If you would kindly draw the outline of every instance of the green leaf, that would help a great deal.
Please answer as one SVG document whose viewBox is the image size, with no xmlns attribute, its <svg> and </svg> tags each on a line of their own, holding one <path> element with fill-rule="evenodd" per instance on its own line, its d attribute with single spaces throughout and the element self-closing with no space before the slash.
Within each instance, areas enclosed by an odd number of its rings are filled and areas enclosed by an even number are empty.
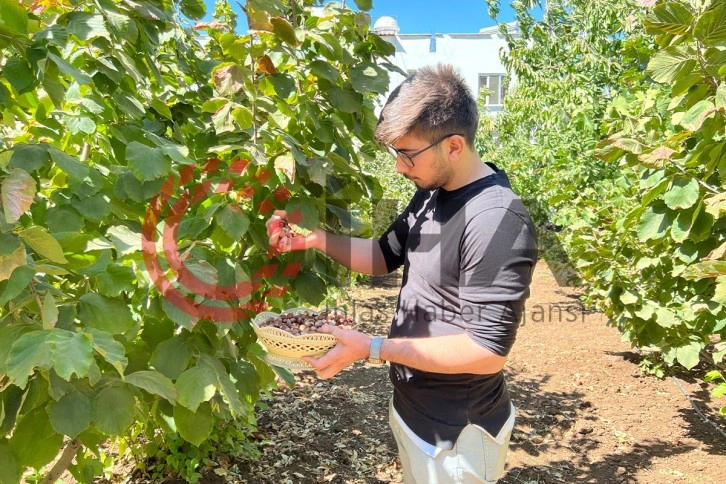
<svg viewBox="0 0 726 484">
<path fill-rule="evenodd" d="M 329 63 L 321 60 L 315 60 L 309 64 L 310 69 L 315 76 L 326 79 L 332 82 L 336 82 L 339 77 L 339 71 Z"/>
<path fill-rule="evenodd" d="M 191 350 L 188 343 L 185 339 L 178 336 L 174 336 L 158 344 L 152 355 L 150 362 L 151 366 L 170 379 L 176 379 L 188 366 L 191 355 Z"/>
<path fill-rule="evenodd" d="M 718 87 L 715 99 L 715 108 L 722 110 L 726 110 L 726 82 L 721 82 Z"/>
<path fill-rule="evenodd" d="M 188 17 L 194 20 L 198 20 L 204 17 L 206 13 L 206 6 L 203 0 L 181 0 L 180 5 L 182 13 Z"/>
<path fill-rule="evenodd" d="M 674 241 L 681 243 L 687 239 L 694 220 L 694 210 L 686 210 L 684 211 L 679 211 L 671 227 L 671 236 Z"/>
<path fill-rule="evenodd" d="M 172 114 L 170 109 L 168 105 L 162 101 L 155 98 L 151 100 L 150 106 L 155 110 L 162 116 L 170 120 L 172 119 Z"/>
<path fill-rule="evenodd" d="M 181 308 L 164 298 L 162 301 L 162 308 L 164 312 L 169 318 L 172 321 L 176 324 L 191 331 L 194 325 L 198 321 L 198 317 L 189 314 Z"/>
<path fill-rule="evenodd" d="M 182 438 L 195 445 L 198 446 L 210 436 L 214 425 L 214 419 L 212 415 L 210 404 L 204 404 L 195 412 L 180 406 L 175 406 L 173 411 L 174 419 L 177 429 Z"/>
<path fill-rule="evenodd" d="M 104 271 L 97 276 L 99 292 L 106 296 L 113 297 L 118 297 L 124 292 L 132 293 L 135 289 L 136 276 L 131 268 L 117 264 L 109 264 Z"/>
<path fill-rule="evenodd" d="M 726 383 L 722 382 L 715 386 L 712 391 L 710 395 L 714 398 L 718 398 L 723 397 L 726 393 Z"/>
<path fill-rule="evenodd" d="M 33 202 L 36 192 L 36 181 L 24 170 L 18 168 L 11 170 L 10 174 L 3 179 L 1 189 L 2 203 L 6 221 L 9 223 L 16 223 L 24 213 L 29 209 Z"/>
<path fill-rule="evenodd" d="M 717 111 L 712 101 L 708 100 L 701 100 L 689 109 L 683 116 L 679 124 L 681 125 L 690 131 L 696 131 L 700 129 L 705 119 L 713 115 Z"/>
<path fill-rule="evenodd" d="M 639 154 L 643 152 L 643 147 L 641 143 L 636 140 L 627 138 L 618 138 L 613 141 L 612 145 L 622 150 L 635 154 Z"/>
<path fill-rule="evenodd" d="M 326 294 L 325 284 L 320 277 L 313 273 L 306 272 L 299 275 L 294 279 L 293 284 L 294 289 L 304 301 L 312 305 L 316 306 L 320 304 L 324 301 Z"/>
<path fill-rule="evenodd" d="M 714 363 L 720 363 L 726 354 L 726 341 L 718 342 L 714 347 L 713 358 Z"/>
<path fill-rule="evenodd" d="M 253 125 L 253 119 L 252 112 L 246 107 L 243 106 L 233 109 L 231 113 L 232 116 L 239 126 L 240 129 L 245 130 L 251 128 Z"/>
<path fill-rule="evenodd" d="M 691 342 L 690 344 L 676 348 L 676 360 L 687 369 L 691 369 L 699 363 L 699 354 L 702 348 L 702 345 L 696 342 Z"/>
<path fill-rule="evenodd" d="M 78 378 L 82 378 L 88 375 L 89 369 L 93 360 L 92 352 L 93 352 L 91 339 L 86 333 L 75 333 L 68 331 L 54 328 L 48 341 L 49 347 L 54 365 L 54 369 L 58 375 L 66 381 L 70 381 L 71 376 L 75 373 Z"/>
<path fill-rule="evenodd" d="M 285 209 L 287 213 L 287 217 L 290 222 L 303 228 L 308 230 L 312 230 L 318 227 L 320 221 L 316 203 L 312 200 L 308 198 L 298 198 L 296 197 L 289 200 L 286 205 Z"/>
<path fill-rule="evenodd" d="M 11 58 L 7 62 L 3 70 L 3 75 L 19 94 L 23 94 L 32 91 L 36 83 L 36 77 L 29 63 L 24 59 Z"/>
<path fill-rule="evenodd" d="M 132 118 L 139 119 L 145 115 L 146 111 L 143 104 L 130 94 L 122 91 L 118 91 L 113 95 L 113 99 L 120 109 L 126 114 Z"/>
<path fill-rule="evenodd" d="M 645 242 L 652 239 L 657 239 L 665 235 L 666 231 L 672 224 L 673 217 L 672 212 L 668 210 L 663 204 L 650 206 L 643 215 L 638 225 L 638 235 L 641 241 Z"/>
<path fill-rule="evenodd" d="M 101 222 L 110 214 L 111 206 L 107 196 L 103 193 L 98 193 L 87 198 L 81 199 L 74 197 L 71 200 L 71 206 L 86 219 L 95 222 Z"/>
<path fill-rule="evenodd" d="M 30 173 L 40 169 L 50 162 L 50 157 L 48 151 L 48 146 L 45 142 L 38 144 L 20 144 L 16 145 L 11 149 L 12 155 L 9 161 L 8 166 L 12 168 L 20 168 Z"/>
<path fill-rule="evenodd" d="M 0 281 L 9 279 L 14 271 L 17 267 L 26 265 L 26 253 L 24 245 L 13 235 L 0 233 Z"/>
<path fill-rule="evenodd" d="M 92 328 L 84 328 L 84 332 L 91 335 L 93 349 L 118 371 L 122 376 L 128 363 L 128 359 L 125 355 L 125 348 L 120 342 L 116 341 L 110 333 Z"/>
<path fill-rule="evenodd" d="M 99 14 L 93 14 L 85 12 L 70 12 L 67 17 L 69 20 L 67 27 L 68 32 L 85 41 L 101 37 L 112 39 L 107 29 L 103 15 Z"/>
<path fill-rule="evenodd" d="M 218 388 L 220 392 L 228 403 L 233 412 L 238 416 L 246 416 L 251 408 L 243 403 L 240 399 L 240 395 L 224 365 L 214 356 L 203 353 L 200 357 L 200 363 L 208 366 L 213 369 L 217 376 Z"/>
<path fill-rule="evenodd" d="M 158 395 L 167 400 L 171 403 L 175 405 L 177 396 L 174 384 L 170 379 L 157 371 L 146 370 L 135 372 L 126 376 L 125 381 L 130 384 L 143 389 L 152 394 Z"/>
<path fill-rule="evenodd" d="M 714 217 L 702 209 L 702 204 L 699 204 L 689 235 L 689 239 L 695 242 L 699 242 L 708 238 L 711 237 L 712 232 L 712 228 L 714 224 Z"/>
<path fill-rule="evenodd" d="M 184 264 L 191 274 L 199 280 L 212 285 L 218 284 L 218 276 L 217 269 L 208 262 L 204 260 L 190 260 Z"/>
<path fill-rule="evenodd" d="M 719 379 L 723 379 L 723 375 L 717 370 L 711 370 L 704 375 L 704 381 L 709 382 Z"/>
<path fill-rule="evenodd" d="M 676 318 L 674 313 L 668 309 L 664 307 L 659 307 L 656 311 L 656 321 L 658 325 L 662 327 L 667 328 L 673 327 L 676 322 Z"/>
<path fill-rule="evenodd" d="M 722 305 L 726 306 L 726 276 L 721 276 L 716 278 L 716 284 L 712 300 Z"/>
<path fill-rule="evenodd" d="M 694 178 L 679 177 L 675 177 L 670 189 L 664 195 L 664 200 L 666 205 L 673 210 L 680 209 L 686 209 L 691 207 L 699 200 L 700 188 L 698 183 Z"/>
<path fill-rule="evenodd" d="M 51 233 L 66 232 L 80 232 L 84 226 L 83 218 L 70 205 L 60 205 L 62 206 L 51 207 L 46 214 L 46 224 Z"/>
<path fill-rule="evenodd" d="M 726 3 L 722 2 L 718 2 L 715 7 L 705 12 L 698 20 L 694 29 L 694 36 L 698 39 L 702 41 L 704 45 L 722 45 L 726 40 Z"/>
<path fill-rule="evenodd" d="M 12 452 L 11 448 L 5 440 L 0 440 L 0 484 L 14 484 L 21 481 L 21 472 L 14 454 Z M 4 2 L 8 0 L 0 0 L 0 5 Z"/>
<path fill-rule="evenodd" d="M 58 308 L 57 303 L 50 291 L 47 291 L 44 297 L 42 307 L 42 320 L 44 329 L 54 328 L 58 320 L 59 311 Z"/>
<path fill-rule="evenodd" d="M 620 294 L 619 298 L 621 302 L 625 305 L 632 305 L 637 304 L 640 300 L 640 298 L 635 294 L 629 291 L 625 290 Z"/>
<path fill-rule="evenodd" d="M 374 92 L 380 94 L 386 94 L 389 84 L 389 77 L 387 72 L 382 68 L 370 62 L 364 62 L 355 66 L 350 73 L 352 86 L 357 92 L 362 93 Z"/>
<path fill-rule="evenodd" d="M 126 158 L 129 167 L 139 181 L 148 181 L 167 176 L 171 170 L 171 162 L 169 158 L 165 156 L 160 148 L 153 148 L 138 142 L 134 141 L 128 144 L 126 151 Z"/>
<path fill-rule="evenodd" d="M 216 392 L 217 384 L 217 378 L 213 369 L 206 365 L 189 368 L 182 373 L 176 381 L 177 397 L 178 403 L 186 407 L 192 411 L 196 411 L 200 404 L 209 400 L 213 397 Z"/>
<path fill-rule="evenodd" d="M 27 245 L 35 251 L 39 255 L 46 258 L 52 262 L 60 264 L 64 264 L 68 262 L 64 255 L 63 249 L 56 239 L 52 235 L 48 234 L 44 228 L 39 226 L 33 226 L 20 232 L 19 235 Z"/>
<path fill-rule="evenodd" d="M 689 279 L 696 279 L 711 278 L 723 276 L 726 276 L 726 261 L 714 260 L 710 261 L 702 262 L 690 265 L 687 270 L 683 273 L 683 277 Z"/>
<path fill-rule="evenodd" d="M 71 177 L 79 180 L 83 180 L 89 176 L 89 167 L 80 162 L 75 158 L 52 146 L 48 148 L 48 153 L 55 163 L 66 173 Z"/>
<path fill-rule="evenodd" d="M 135 398 L 125 385 L 123 386 L 115 386 L 102 389 L 93 400 L 94 416 L 95 425 L 102 432 L 111 436 L 121 435 L 132 425 L 135 419 Z"/>
<path fill-rule="evenodd" d="M 9 301 L 20 295 L 32 280 L 35 275 L 35 271 L 29 267 L 25 266 L 20 266 L 13 271 L 4 290 L 0 296 L 0 307 L 5 305 Z"/>
<path fill-rule="evenodd" d="M 94 121 L 90 118 L 86 116 L 66 116 L 66 125 L 72 134 L 77 134 L 81 133 L 86 134 L 93 134 L 96 130 L 96 125 Z"/>
<path fill-rule="evenodd" d="M 270 21 L 272 25 L 273 32 L 277 38 L 294 47 L 298 47 L 299 42 L 296 36 L 294 27 L 285 18 L 279 17 L 272 17 Z"/>
<path fill-rule="evenodd" d="M 28 20 L 27 11 L 17 2 L 13 0 L 0 0 L 0 30 L 8 33 L 14 36 L 26 36 L 28 32 Z"/>
<path fill-rule="evenodd" d="M 54 430 L 44 406 L 34 409 L 22 417 L 13 432 L 11 443 L 13 452 L 23 469 L 27 466 L 37 469 L 41 469 L 55 458 L 60 450 L 63 442 L 63 436 Z"/>
<path fill-rule="evenodd" d="M 666 2 L 655 7 L 644 23 L 646 27 L 646 31 L 651 34 L 656 34 L 664 32 L 675 34 L 683 34 L 690 30 L 694 20 L 691 12 L 684 6 L 675 2 Z"/>
<path fill-rule="evenodd" d="M 84 431 L 89 427 L 93 414 L 91 403 L 87 396 L 79 392 L 73 392 L 65 395 L 56 402 L 51 405 L 49 411 L 51 424 L 58 433 L 74 438 Z"/>
<path fill-rule="evenodd" d="M 238 241 L 248 230 L 250 223 L 248 217 L 244 214 L 240 208 L 234 205 L 227 205 L 217 212 L 215 216 L 217 222 L 224 232 L 231 238 Z"/>
<path fill-rule="evenodd" d="M 84 85 L 93 84 L 93 80 L 91 77 L 75 68 L 75 67 L 60 57 L 56 55 L 51 52 L 48 52 L 48 58 L 51 59 L 62 73 L 72 77 L 77 82 Z"/>
<path fill-rule="evenodd" d="M 658 52 L 650 61 L 648 65 L 647 70 L 651 75 L 654 81 L 661 83 L 668 84 L 672 83 L 678 78 L 686 76 L 697 68 L 698 63 L 696 59 L 691 56 L 689 51 L 683 46 L 669 47 Z"/>
<path fill-rule="evenodd" d="M 269 78 L 272 85 L 273 85 L 275 92 L 279 97 L 283 99 L 287 99 L 293 92 L 294 94 L 296 88 L 294 79 L 290 76 L 286 74 L 277 74 Z"/>
<path fill-rule="evenodd" d="M 327 93 L 330 98 L 331 103 L 334 108 L 343 112 L 348 113 L 360 112 L 363 105 L 363 95 L 349 88 L 342 89 L 336 86 L 334 86 L 327 91 Z"/>
<path fill-rule="evenodd" d="M 114 225 L 108 229 L 106 234 L 113 244 L 119 256 L 124 256 L 130 254 L 140 253 L 142 248 L 141 246 L 142 236 L 138 228 L 139 232 L 137 232 L 124 225 Z"/>
<path fill-rule="evenodd" d="M 366 11 L 371 10 L 373 7 L 373 0 L 354 0 L 355 3 L 359 10 Z"/>
<path fill-rule="evenodd" d="M 7 375 L 10 381 L 21 388 L 25 388 L 29 376 L 33 373 L 35 368 L 49 369 L 52 364 L 51 356 L 47 346 L 50 336 L 49 331 L 33 331 L 20 336 L 13 344 L 7 359 Z"/>
<path fill-rule="evenodd" d="M 79 300 L 79 318 L 86 327 L 98 329 L 113 334 L 120 334 L 125 332 L 131 328 L 134 324 L 131 312 L 125 302 L 120 299 L 110 298 L 94 293 L 86 293 Z"/>
</svg>

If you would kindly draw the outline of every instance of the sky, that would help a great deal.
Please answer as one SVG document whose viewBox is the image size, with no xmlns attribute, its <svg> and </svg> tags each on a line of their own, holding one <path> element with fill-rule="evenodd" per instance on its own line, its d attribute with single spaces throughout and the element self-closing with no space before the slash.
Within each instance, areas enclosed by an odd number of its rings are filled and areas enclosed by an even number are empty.
<svg viewBox="0 0 726 484">
<path fill-rule="evenodd" d="M 482 28 L 495 25 L 500 22 L 509 22 L 514 20 L 514 13 L 510 6 L 510 0 L 500 0 L 501 10 L 496 22 L 489 17 L 486 0 L 373 0 L 373 9 L 369 12 L 372 18 L 372 23 L 382 16 L 390 16 L 396 19 L 400 28 L 400 33 L 472 33 L 477 32 Z M 214 9 L 214 0 L 205 0 L 207 7 L 207 11 L 211 14 Z M 240 27 L 245 29 L 246 23 L 242 14 L 239 21 Z M 237 2 L 232 1 L 233 9 L 238 12 L 242 12 Z M 355 0 L 347 0 L 346 4 L 355 9 Z M 246 3 L 241 0 L 239 3 Z"/>
</svg>

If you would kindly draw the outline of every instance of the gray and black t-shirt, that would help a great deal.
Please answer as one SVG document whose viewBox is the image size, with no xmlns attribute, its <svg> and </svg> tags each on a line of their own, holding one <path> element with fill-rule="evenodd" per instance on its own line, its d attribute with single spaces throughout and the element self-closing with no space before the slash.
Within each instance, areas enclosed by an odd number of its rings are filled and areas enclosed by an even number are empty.
<svg viewBox="0 0 726 484">
<path fill-rule="evenodd" d="M 506 174 L 490 163 L 495 173 L 452 191 L 442 189 L 417 191 L 406 209 L 379 240 L 389 272 L 404 265 L 403 281 L 389 338 L 433 337 L 466 333 L 477 343 L 498 355 L 507 355 L 512 347 L 523 312 L 537 256 L 536 231 L 524 206 L 511 188 Z M 392 363 L 390 374 L 394 387 L 394 407 L 408 427 L 425 441 L 442 448 L 452 448 L 462 429 L 469 423 L 477 424 L 495 437 L 510 415 L 510 400 L 502 372 L 487 375 L 430 373 Z"/>
</svg>

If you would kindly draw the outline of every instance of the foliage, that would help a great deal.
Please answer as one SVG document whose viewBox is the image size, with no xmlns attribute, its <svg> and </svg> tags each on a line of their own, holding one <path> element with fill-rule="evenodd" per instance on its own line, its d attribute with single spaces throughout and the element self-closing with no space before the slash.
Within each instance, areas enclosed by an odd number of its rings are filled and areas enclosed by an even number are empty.
<svg viewBox="0 0 726 484">
<path fill-rule="evenodd" d="M 518 81 L 497 124 L 503 144 L 498 155 L 509 169 L 541 227 L 549 221 L 563 228 L 557 239 L 587 285 L 589 302 L 597 304 L 636 348 L 658 348 L 662 361 L 692 369 L 706 351 L 717 364 L 726 352 L 726 266 L 724 260 L 726 160 L 724 156 L 724 101 L 726 94 L 724 61 L 726 5 L 725 1 L 638 1 L 639 11 L 629 1 L 595 2 L 563 0 L 550 1 L 543 21 L 537 22 L 526 12 L 527 2 L 517 3 L 522 39 L 509 38 L 510 53 L 505 62 Z"/>
<path fill-rule="evenodd" d="M 378 238 L 384 233 L 408 204 L 416 189 L 415 185 L 396 171 L 396 160 L 387 153 L 379 152 L 376 157 L 368 159 L 364 164 L 364 170 L 375 175 L 382 187 L 383 194 L 380 200 L 374 200 L 371 208 L 363 211 L 367 214 L 371 214 L 364 220 L 371 224 L 373 237 Z"/>
<path fill-rule="evenodd" d="M 496 115 L 491 113 L 486 103 L 486 99 L 492 91 L 485 87 L 482 87 L 477 98 L 479 114 L 479 121 L 475 141 L 475 149 L 482 159 L 487 162 L 497 163 L 498 135 L 496 129 Z"/>
<path fill-rule="evenodd" d="M 0 0 L 0 178 L 2 211 L 0 237 L 0 482 L 15 482 L 27 468 L 40 469 L 56 457 L 66 437 L 84 448 L 72 470 L 77 480 L 88 481 L 109 463 L 98 446 L 110 437 L 117 443 L 157 442 L 158 435 L 175 448 L 182 438 L 190 446 L 202 446 L 222 423 L 234 418 L 243 428 L 254 428 L 254 408 L 261 392 L 275 383 L 275 373 L 261 358 L 248 318 L 262 308 L 322 303 L 328 286 L 337 284 L 332 262 L 316 253 L 270 257 L 264 222 L 275 207 L 300 215 L 299 226 L 361 227 L 347 207 L 382 194 L 378 182 L 359 168 L 376 150 L 372 136 L 375 120 L 370 96 L 387 91 L 386 56 L 393 48 L 369 31 L 370 16 L 329 3 L 319 15 L 307 8 L 314 1 L 248 0 L 249 31 L 246 35 L 234 33 L 235 16 L 226 1 L 218 4 L 214 21 L 185 29 L 186 20 L 204 16 L 204 3 L 196 0 L 111 0 L 39 2 Z"/>
</svg>

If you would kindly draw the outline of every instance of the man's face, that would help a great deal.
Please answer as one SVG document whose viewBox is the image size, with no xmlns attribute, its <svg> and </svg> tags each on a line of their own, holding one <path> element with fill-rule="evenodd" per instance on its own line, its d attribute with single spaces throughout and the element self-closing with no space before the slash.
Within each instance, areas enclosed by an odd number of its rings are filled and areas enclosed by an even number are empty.
<svg viewBox="0 0 726 484">
<path fill-rule="evenodd" d="M 402 155 L 396 156 L 396 171 L 413 182 L 419 189 L 432 190 L 446 185 L 453 177 L 453 168 L 446 155 L 447 151 L 447 138 L 417 155 L 412 160 L 414 167 L 409 166 Z M 400 138 L 392 147 L 404 154 L 414 154 L 431 145 L 430 141 L 412 134 L 408 134 Z"/>
</svg>

